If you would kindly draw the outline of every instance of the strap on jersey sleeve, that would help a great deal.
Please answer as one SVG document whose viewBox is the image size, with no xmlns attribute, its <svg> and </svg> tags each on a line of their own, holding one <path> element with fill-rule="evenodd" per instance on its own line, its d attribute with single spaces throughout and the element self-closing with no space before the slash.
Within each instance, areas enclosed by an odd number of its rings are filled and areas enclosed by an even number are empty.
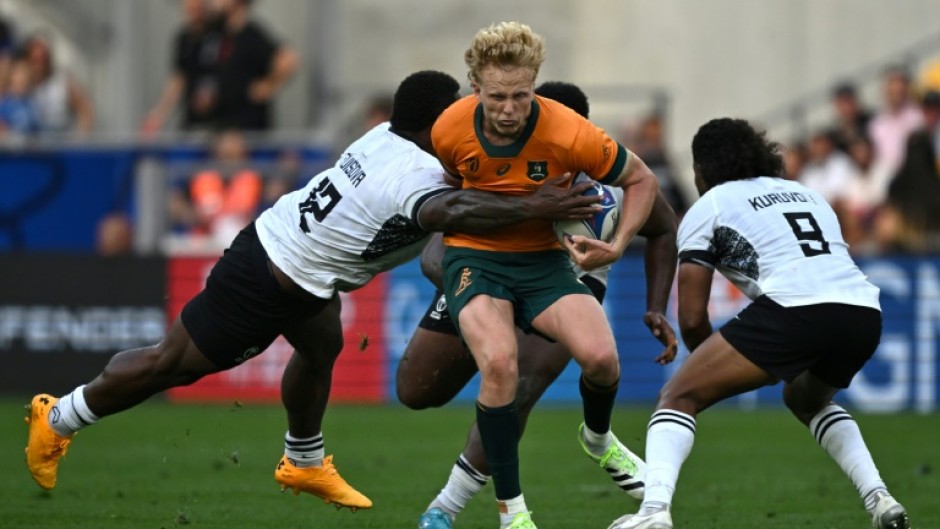
<svg viewBox="0 0 940 529">
<path fill-rule="evenodd" d="M 439 188 L 436 188 L 421 196 L 416 200 L 411 213 L 411 220 L 424 231 L 424 228 L 419 221 L 419 215 L 421 208 L 425 205 L 427 201 L 435 196 L 454 190 L 452 187 L 443 187 Z"/>
<path fill-rule="evenodd" d="M 628 159 L 629 151 L 617 142 L 617 152 L 615 160 L 611 168 L 606 175 L 599 180 L 603 184 L 613 186 L 619 186 L 619 181 Z"/>
<path fill-rule="evenodd" d="M 688 263 L 700 265 L 710 269 L 714 269 L 717 262 L 717 258 L 712 252 L 705 250 L 686 250 L 679 253 L 679 263 Z"/>
</svg>

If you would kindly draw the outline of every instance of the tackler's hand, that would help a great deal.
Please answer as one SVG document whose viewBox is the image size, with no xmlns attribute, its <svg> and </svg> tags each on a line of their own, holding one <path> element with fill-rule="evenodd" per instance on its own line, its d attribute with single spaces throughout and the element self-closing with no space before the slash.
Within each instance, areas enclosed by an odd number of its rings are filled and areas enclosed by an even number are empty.
<svg viewBox="0 0 940 529">
<path fill-rule="evenodd" d="M 534 212 L 536 217 L 554 220 L 586 219 L 598 212 L 601 208 L 597 204 L 603 198 L 598 196 L 583 196 L 584 192 L 592 187 L 592 182 L 584 182 L 571 186 L 572 173 L 566 173 L 560 176 L 549 178 L 530 195 L 526 199 L 527 206 Z"/>
<path fill-rule="evenodd" d="M 663 351 L 654 361 L 662 366 L 672 362 L 676 357 L 678 349 L 678 342 L 674 331 L 663 313 L 652 311 L 647 311 L 644 316 L 644 322 L 651 332 L 665 347 Z"/>
</svg>

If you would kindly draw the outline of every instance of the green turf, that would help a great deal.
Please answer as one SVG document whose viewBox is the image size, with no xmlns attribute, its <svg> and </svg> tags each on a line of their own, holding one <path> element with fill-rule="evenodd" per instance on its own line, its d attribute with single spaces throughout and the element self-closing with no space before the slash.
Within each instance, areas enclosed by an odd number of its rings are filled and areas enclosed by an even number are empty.
<svg viewBox="0 0 940 529">
<path fill-rule="evenodd" d="M 79 434 L 61 468 L 58 487 L 51 493 L 41 491 L 31 480 L 22 460 L 27 428 L 22 424 L 22 401 L 0 400 L 0 450 L 0 527 L 21 529 L 126 528 L 143 529 L 178 528 L 410 528 L 443 483 L 462 444 L 472 408 L 462 407 L 413 413 L 400 407 L 332 407 L 325 423 L 327 450 L 333 452 L 342 475 L 376 502 L 372 511 L 337 511 L 312 497 L 280 494 L 271 474 L 282 450 L 283 412 L 276 406 L 171 406 L 157 402 L 111 417 Z M 871 526 L 851 485 L 797 422 L 782 411 L 744 412 L 716 409 L 701 416 L 695 448 L 682 473 L 673 513 L 677 529 L 814 529 L 865 528 Z M 604 528 L 618 515 L 635 510 L 636 503 L 614 488 L 605 474 L 586 460 L 574 438 L 580 417 L 577 408 L 546 408 L 535 413 L 521 448 L 523 488 L 537 524 L 544 529 Z M 916 529 L 940 528 L 940 420 L 937 416 L 899 415 L 856 416 L 885 479 L 908 509 Z M 622 440 L 642 453 L 647 409 L 617 410 L 614 425 Z M 498 527 L 489 485 L 456 522 L 459 529 Z"/>
</svg>

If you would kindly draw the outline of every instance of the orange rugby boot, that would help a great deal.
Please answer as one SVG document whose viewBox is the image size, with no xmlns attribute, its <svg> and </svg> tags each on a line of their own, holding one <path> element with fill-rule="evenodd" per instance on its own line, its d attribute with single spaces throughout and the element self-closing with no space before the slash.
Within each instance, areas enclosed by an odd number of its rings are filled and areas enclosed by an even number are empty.
<svg viewBox="0 0 940 529">
<path fill-rule="evenodd" d="M 49 424 L 49 415 L 58 399 L 47 394 L 41 394 L 34 396 L 29 407 L 31 413 L 24 419 L 29 428 L 28 444 L 26 448 L 26 461 L 33 478 L 40 487 L 47 490 L 53 489 L 56 483 L 59 460 L 66 455 L 72 436 L 64 437 L 57 434 Z"/>
<path fill-rule="evenodd" d="M 328 504 L 333 503 L 337 508 L 348 507 L 354 512 L 359 509 L 368 509 L 372 507 L 372 501 L 349 485 L 339 474 L 332 462 L 333 456 L 329 455 L 324 458 L 321 466 L 302 468 L 297 467 L 285 456 L 280 460 L 275 471 L 275 479 L 281 486 L 282 492 L 291 488 L 296 496 L 301 492 L 306 492 L 321 498 Z"/>
</svg>

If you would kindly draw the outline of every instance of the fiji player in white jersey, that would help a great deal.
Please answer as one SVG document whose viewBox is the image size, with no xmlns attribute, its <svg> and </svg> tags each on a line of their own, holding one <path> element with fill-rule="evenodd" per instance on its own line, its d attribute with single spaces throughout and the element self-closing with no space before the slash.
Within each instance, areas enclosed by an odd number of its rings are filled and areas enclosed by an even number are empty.
<svg viewBox="0 0 940 529">
<path fill-rule="evenodd" d="M 443 293 L 439 289 L 409 342 L 398 368 L 396 380 L 398 399 L 413 410 L 442 406 L 453 398 L 477 372 L 476 364 L 449 315 Z M 675 274 L 677 219 L 665 198 L 659 194 L 645 223 L 637 234 L 647 239 L 644 250 L 647 288 L 647 309 L 643 321 L 666 348 L 656 360 L 663 365 L 674 358 L 677 346 L 676 337 L 664 314 Z M 464 448 L 454 464 L 446 484 L 419 519 L 418 529 L 449 529 L 468 502 L 489 480 L 490 476 L 477 425 L 473 423 Z M 571 360 L 571 355 L 564 347 L 535 334 L 526 334 L 517 329 L 519 347 L 518 364 L 519 380 L 516 397 L 522 431 L 533 407 L 548 387 L 561 373 Z M 605 461 L 600 465 L 619 487 L 634 498 L 643 497 L 642 460 L 633 455 L 633 461 Z M 561 102 L 584 117 L 588 117 L 589 107 L 586 95 L 574 83 L 546 82 L 535 88 L 535 94 Z M 441 289 L 444 246 L 436 235 L 422 253 L 422 270 L 437 287 Z M 607 290 L 607 279 L 611 266 L 607 265 L 587 272 L 575 268 L 578 277 L 602 304 Z M 584 174 L 575 178 L 575 184 L 594 182 Z M 608 187 L 621 203 L 623 190 L 616 187 Z"/>
<path fill-rule="evenodd" d="M 850 256 L 834 211 L 819 194 L 781 176 L 784 168 L 776 144 L 769 141 L 743 120 L 714 119 L 701 127 L 692 141 L 694 171 L 701 198 L 689 209 L 679 228 L 679 323 L 682 336 L 691 354 L 663 389 L 649 424 L 646 448 L 647 469 L 645 497 L 639 513 L 618 518 L 609 529 L 672 529 L 670 506 L 681 466 L 692 448 L 698 414 L 720 400 L 784 380 L 783 401 L 853 482 L 876 529 L 910 529 L 906 510 L 890 495 L 850 414 L 831 400 L 840 389 L 846 388 L 879 345 L 882 325 L 878 288 L 869 283 Z M 707 310 L 713 275 L 716 268 L 754 301 L 717 332 L 713 332 Z"/>
<path fill-rule="evenodd" d="M 56 485 L 58 464 L 70 446 L 74 433 L 104 417 L 131 408 L 162 390 L 194 382 L 206 375 L 235 367 L 266 349 L 281 334 L 295 349 L 282 377 L 282 400 L 289 416 L 284 453 L 274 472 L 280 487 L 311 493 L 339 506 L 368 509 L 373 503 L 341 478 L 326 453 L 320 428 L 330 389 L 333 364 L 343 345 L 338 292 L 359 289 L 377 274 L 417 256 L 432 231 L 454 229 L 484 231 L 529 218 L 585 218 L 594 213 L 596 198 L 580 197 L 581 187 L 568 185 L 561 176 L 526 197 L 510 197 L 454 189 L 443 182 L 443 170 L 431 153 L 430 129 L 438 115 L 458 98 L 459 83 L 446 73 L 424 71 L 408 76 L 396 90 L 390 123 L 377 126 L 347 148 L 335 166 L 314 177 L 303 189 L 285 196 L 238 235 L 211 271 L 205 289 L 189 302 L 159 345 L 115 354 L 98 377 L 59 399 L 45 393 L 34 397 L 30 406 L 27 466 L 40 488 L 51 489 Z"/>
</svg>

